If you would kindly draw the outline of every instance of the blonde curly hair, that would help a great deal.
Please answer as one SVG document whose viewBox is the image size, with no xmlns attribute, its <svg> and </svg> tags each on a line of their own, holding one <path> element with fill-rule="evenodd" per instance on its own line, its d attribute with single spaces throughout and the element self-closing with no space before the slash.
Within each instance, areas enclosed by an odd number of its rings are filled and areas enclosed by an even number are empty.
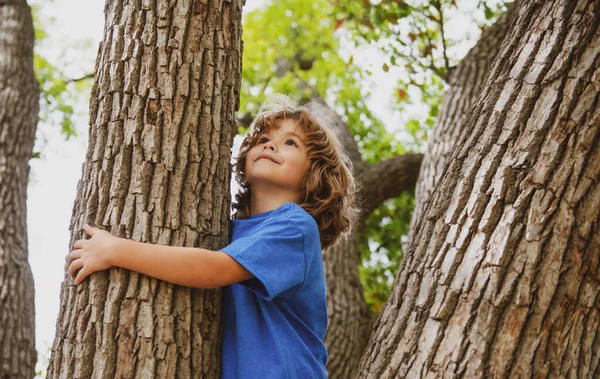
<svg viewBox="0 0 600 379">
<path fill-rule="evenodd" d="M 356 186 L 352 171 L 352 165 L 331 127 L 332 121 L 317 110 L 315 99 L 304 105 L 299 105 L 283 94 L 272 94 L 265 100 L 253 122 L 251 130 L 245 137 L 235 164 L 235 178 L 241 187 L 232 205 L 235 211 L 233 218 L 244 219 L 250 217 L 249 207 L 251 195 L 251 188 L 244 175 L 247 154 L 257 143 L 260 134 L 278 126 L 278 121 L 286 119 L 296 120 L 306 133 L 307 156 L 310 161 L 310 167 L 303 181 L 305 192 L 304 200 L 299 205 L 316 220 L 320 234 L 321 247 L 324 251 L 330 248 L 350 233 L 357 215 L 357 210 L 354 205 Z"/>
</svg>

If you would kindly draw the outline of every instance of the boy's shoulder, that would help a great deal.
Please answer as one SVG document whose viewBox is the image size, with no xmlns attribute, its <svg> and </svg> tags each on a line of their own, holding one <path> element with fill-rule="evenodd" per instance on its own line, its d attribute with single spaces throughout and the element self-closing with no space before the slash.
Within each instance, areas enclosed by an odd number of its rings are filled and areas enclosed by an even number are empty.
<svg viewBox="0 0 600 379">
<path fill-rule="evenodd" d="M 272 214 L 272 220 L 288 221 L 298 227 L 304 235 L 309 234 L 318 233 L 318 226 L 314 218 L 305 210 L 300 205 L 290 202 L 283 205 Z"/>
</svg>

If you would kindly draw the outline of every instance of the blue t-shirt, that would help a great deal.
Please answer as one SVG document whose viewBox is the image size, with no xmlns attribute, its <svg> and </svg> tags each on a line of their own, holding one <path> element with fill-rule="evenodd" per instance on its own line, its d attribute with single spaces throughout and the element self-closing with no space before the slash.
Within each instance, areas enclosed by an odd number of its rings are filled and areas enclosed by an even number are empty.
<svg viewBox="0 0 600 379">
<path fill-rule="evenodd" d="M 266 379 L 277 379 L 326 378 L 327 351 L 323 341 L 327 327 L 327 312 L 325 279 L 318 227 L 315 220 L 305 210 L 295 203 L 287 203 L 274 210 L 252 216 L 248 219 L 233 219 L 232 243 L 221 250 L 232 257 L 256 277 L 224 288 L 222 314 L 223 339 L 222 352 L 222 378 L 227 379 L 251 378 Z"/>
</svg>

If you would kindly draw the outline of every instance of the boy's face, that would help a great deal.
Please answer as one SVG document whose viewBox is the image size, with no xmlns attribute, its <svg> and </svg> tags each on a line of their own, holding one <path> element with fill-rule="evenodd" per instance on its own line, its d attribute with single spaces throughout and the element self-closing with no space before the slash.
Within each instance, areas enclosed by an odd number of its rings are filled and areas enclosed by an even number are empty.
<svg viewBox="0 0 600 379">
<path fill-rule="evenodd" d="M 245 178 L 254 192 L 262 187 L 272 193 L 276 189 L 295 195 L 302 201 L 303 195 L 302 184 L 311 162 L 307 156 L 307 149 L 305 143 L 306 134 L 296 120 L 289 119 L 277 120 L 278 127 L 274 127 L 258 136 L 257 143 L 247 154 L 245 168 Z"/>
</svg>

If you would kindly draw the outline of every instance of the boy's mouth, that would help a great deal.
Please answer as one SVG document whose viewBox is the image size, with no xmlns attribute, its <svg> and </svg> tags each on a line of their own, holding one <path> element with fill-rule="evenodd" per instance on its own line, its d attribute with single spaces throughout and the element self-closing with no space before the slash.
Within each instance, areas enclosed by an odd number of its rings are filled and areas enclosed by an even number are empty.
<svg viewBox="0 0 600 379">
<path fill-rule="evenodd" d="M 263 154 L 265 153 L 261 154 L 254 160 L 257 161 L 261 159 L 267 159 L 277 164 L 279 163 L 274 159 L 274 158 L 267 154 Z"/>
</svg>

